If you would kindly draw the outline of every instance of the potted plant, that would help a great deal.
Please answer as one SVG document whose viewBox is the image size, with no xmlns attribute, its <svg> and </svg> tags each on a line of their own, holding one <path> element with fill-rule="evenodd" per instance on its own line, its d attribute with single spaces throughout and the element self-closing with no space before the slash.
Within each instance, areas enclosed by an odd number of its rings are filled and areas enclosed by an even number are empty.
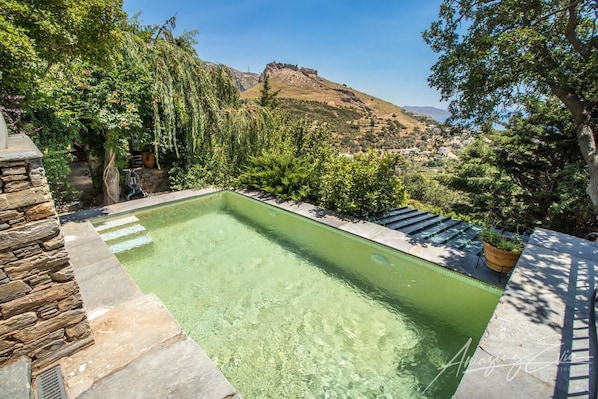
<svg viewBox="0 0 598 399">
<path fill-rule="evenodd" d="M 479 234 L 483 244 L 485 258 L 487 266 L 491 269 L 500 272 L 506 273 L 512 270 L 516 264 L 524 248 L 524 243 L 519 236 L 510 237 L 500 233 L 492 227 L 486 227 L 481 230 Z"/>
<path fill-rule="evenodd" d="M 148 150 L 146 149 L 141 152 L 141 158 L 142 162 L 146 169 L 147 168 L 153 168 L 155 165 L 155 155 Z"/>
</svg>

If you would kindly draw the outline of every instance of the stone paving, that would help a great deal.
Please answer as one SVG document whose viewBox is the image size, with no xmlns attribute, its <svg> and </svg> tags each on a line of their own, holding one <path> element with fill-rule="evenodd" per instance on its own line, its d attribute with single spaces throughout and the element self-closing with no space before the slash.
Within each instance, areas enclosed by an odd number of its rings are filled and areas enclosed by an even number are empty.
<svg viewBox="0 0 598 399">
<path fill-rule="evenodd" d="M 596 285 L 596 272 L 598 265 L 598 245 L 589 241 L 548 230 L 537 229 L 531 237 L 514 271 L 454 397 L 459 398 L 555 398 L 588 397 L 596 374 L 590 365 L 596 355 L 590 340 L 590 325 L 589 320 L 591 296 Z M 455 363 L 461 362 L 462 358 L 456 358 Z"/>
</svg>

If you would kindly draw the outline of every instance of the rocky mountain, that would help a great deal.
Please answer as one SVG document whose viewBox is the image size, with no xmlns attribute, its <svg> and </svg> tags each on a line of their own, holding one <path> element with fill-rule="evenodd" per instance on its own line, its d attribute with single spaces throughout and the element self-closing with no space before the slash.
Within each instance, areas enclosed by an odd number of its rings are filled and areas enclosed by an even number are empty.
<svg viewBox="0 0 598 399">
<path fill-rule="evenodd" d="M 333 133 L 332 139 L 335 144 L 350 152 L 362 151 L 367 148 L 392 149 L 404 148 L 413 144 L 412 138 L 405 138 L 415 131 L 423 132 L 428 128 L 427 124 L 408 114 L 401 108 L 388 102 L 351 88 L 346 85 L 333 82 L 321 77 L 316 69 L 289 64 L 273 62 L 268 64 L 264 70 L 257 78 L 257 83 L 250 87 L 257 75 L 233 71 L 241 92 L 241 98 L 249 101 L 256 100 L 261 96 L 264 78 L 268 76 L 272 92 L 278 91 L 278 106 L 298 116 L 304 116 L 327 124 Z"/>
<path fill-rule="evenodd" d="M 415 114 L 429 117 L 438 122 L 443 122 L 447 120 L 451 115 L 447 110 L 429 106 L 403 106 L 403 110 L 404 109 Z"/>
</svg>

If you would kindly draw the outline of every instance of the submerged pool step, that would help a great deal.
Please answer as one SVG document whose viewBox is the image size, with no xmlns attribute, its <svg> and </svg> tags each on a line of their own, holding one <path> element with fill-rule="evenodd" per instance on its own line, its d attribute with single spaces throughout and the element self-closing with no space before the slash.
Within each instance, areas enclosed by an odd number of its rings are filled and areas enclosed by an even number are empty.
<svg viewBox="0 0 598 399">
<path fill-rule="evenodd" d="M 110 251 L 115 254 L 140 247 L 149 244 L 153 242 L 150 236 L 144 235 L 135 238 L 117 243 L 109 246 Z"/>
<path fill-rule="evenodd" d="M 117 227 L 124 226 L 130 224 L 139 222 L 138 218 L 134 216 L 129 216 L 127 217 L 111 220 L 105 223 L 95 227 L 95 230 L 99 232 L 112 229 Z"/>
<path fill-rule="evenodd" d="M 111 252 L 115 254 L 150 244 L 154 241 L 146 233 L 146 228 L 142 225 L 137 217 L 133 216 L 128 216 L 122 218 L 111 220 L 96 227 L 95 228 L 104 242 L 108 245 Z"/>
<path fill-rule="evenodd" d="M 139 224 L 137 224 L 121 229 L 111 231 L 100 235 L 100 236 L 105 242 L 115 240 L 124 237 L 132 235 L 145 231 L 145 227 Z"/>
</svg>

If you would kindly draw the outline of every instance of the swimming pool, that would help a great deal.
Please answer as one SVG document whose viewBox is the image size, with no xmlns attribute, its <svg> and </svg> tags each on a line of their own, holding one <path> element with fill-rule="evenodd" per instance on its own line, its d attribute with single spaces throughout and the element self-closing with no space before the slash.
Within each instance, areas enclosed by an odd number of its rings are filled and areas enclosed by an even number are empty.
<svg viewBox="0 0 598 399">
<path fill-rule="evenodd" d="M 499 290 L 416 258 L 232 192 L 220 193 L 98 221 L 95 225 L 143 292 L 154 292 L 168 307 L 188 335 L 196 340 L 244 397 L 451 397 L 462 376 L 454 370 L 439 375 L 439 370 L 472 338 L 472 353 L 499 299 Z"/>
</svg>

